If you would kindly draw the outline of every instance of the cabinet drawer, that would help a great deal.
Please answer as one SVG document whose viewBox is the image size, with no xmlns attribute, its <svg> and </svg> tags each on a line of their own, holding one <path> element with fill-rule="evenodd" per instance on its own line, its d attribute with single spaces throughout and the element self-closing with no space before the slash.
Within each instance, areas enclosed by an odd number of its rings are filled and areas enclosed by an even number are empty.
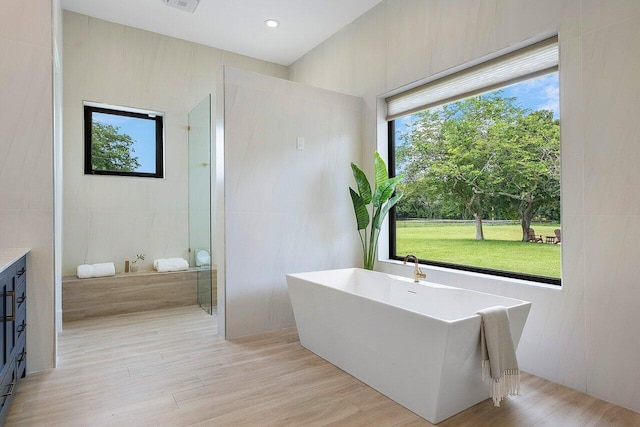
<svg viewBox="0 0 640 427">
<path fill-rule="evenodd" d="M 24 281 L 16 285 L 16 291 L 15 295 L 16 301 L 15 300 L 16 314 L 18 317 L 21 313 L 25 311 L 26 307 L 26 282 Z"/>
<path fill-rule="evenodd" d="M 16 266 L 17 265 L 13 264 L 9 266 L 2 272 L 0 272 L 0 286 L 5 287 L 9 289 L 13 289 L 13 286 L 14 278 L 16 270 Z"/>
<path fill-rule="evenodd" d="M 17 384 L 16 365 L 10 362 L 7 366 L 7 371 L 3 378 L 2 382 L 0 385 L 0 425 L 4 425 L 6 419 L 9 411 L 10 405 L 13 399 L 15 392 L 15 388 Z"/>
<path fill-rule="evenodd" d="M 21 258 L 14 264 L 15 266 L 15 274 L 16 280 L 19 280 L 24 281 L 26 278 L 27 267 L 26 266 L 26 256 L 25 256 Z"/>
<path fill-rule="evenodd" d="M 27 326 L 26 319 L 26 310 L 22 310 L 19 314 L 14 324 L 15 330 L 15 339 L 17 343 L 25 339 L 26 335 Z"/>
<path fill-rule="evenodd" d="M 5 292 L 4 338 L 4 359 L 6 364 L 11 364 L 17 341 L 17 336 L 16 332 L 17 320 L 15 290 L 9 290 Z"/>
<path fill-rule="evenodd" d="M 11 289 L 11 285 L 13 281 L 13 272 L 11 271 L 13 266 L 11 266 L 6 270 L 0 273 L 0 379 L 4 378 L 5 373 L 7 369 L 9 355 L 6 351 L 5 345 L 6 327 L 4 320 L 6 315 L 6 291 Z"/>
<path fill-rule="evenodd" d="M 14 279 L 15 277 L 15 285 L 16 291 L 18 287 L 26 287 L 26 279 L 27 277 L 26 264 L 22 264 L 22 266 L 21 267 L 18 263 L 15 268 Z M 22 260 L 24 261 L 24 257 Z"/>
<path fill-rule="evenodd" d="M 15 326 L 16 314 L 15 282 L 14 278 L 15 272 L 15 265 L 13 265 L 10 279 L 4 281 L 0 289 L 2 292 L 2 299 L 0 304 L 2 305 L 2 321 L 3 319 L 2 330 L 3 340 L 1 344 L 3 353 L 0 358 L 4 365 L 4 371 L 8 370 L 8 366 L 13 364 L 12 359 L 16 341 Z"/>
<path fill-rule="evenodd" d="M 26 347 L 26 337 L 24 337 L 17 346 L 18 350 L 15 357 L 16 375 L 17 378 L 23 378 L 26 373 L 27 356 Z"/>
</svg>

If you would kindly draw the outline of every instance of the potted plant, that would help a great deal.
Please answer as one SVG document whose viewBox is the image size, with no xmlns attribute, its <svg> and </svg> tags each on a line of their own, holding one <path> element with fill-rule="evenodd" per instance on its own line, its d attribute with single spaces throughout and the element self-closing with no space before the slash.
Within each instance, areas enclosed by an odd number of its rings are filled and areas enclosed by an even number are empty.
<svg viewBox="0 0 640 427">
<path fill-rule="evenodd" d="M 145 259 L 145 254 L 137 254 L 136 257 L 136 259 L 131 262 L 131 264 L 130 268 L 131 272 L 137 272 L 139 269 L 139 265 L 136 264 L 138 260 L 144 261 Z"/>
<path fill-rule="evenodd" d="M 358 193 L 351 188 L 349 188 L 354 208 L 358 231 L 362 245 L 363 251 L 364 269 L 373 270 L 377 255 L 378 239 L 382 224 L 389 211 L 402 197 L 402 193 L 395 190 L 397 183 L 402 179 L 402 175 L 390 178 L 385 163 L 377 151 L 374 156 L 375 186 L 372 193 L 371 186 L 365 174 L 355 164 L 350 163 L 358 189 Z"/>
</svg>

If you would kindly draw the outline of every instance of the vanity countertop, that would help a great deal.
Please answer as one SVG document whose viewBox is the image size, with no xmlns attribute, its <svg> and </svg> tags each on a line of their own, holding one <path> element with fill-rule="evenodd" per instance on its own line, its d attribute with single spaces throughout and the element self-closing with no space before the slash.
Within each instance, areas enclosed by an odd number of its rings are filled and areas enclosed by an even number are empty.
<svg viewBox="0 0 640 427">
<path fill-rule="evenodd" d="M 27 254 L 30 250 L 29 248 L 8 248 L 6 249 L 0 249 L 0 273 L 2 273 L 5 269 L 23 256 Z"/>
</svg>

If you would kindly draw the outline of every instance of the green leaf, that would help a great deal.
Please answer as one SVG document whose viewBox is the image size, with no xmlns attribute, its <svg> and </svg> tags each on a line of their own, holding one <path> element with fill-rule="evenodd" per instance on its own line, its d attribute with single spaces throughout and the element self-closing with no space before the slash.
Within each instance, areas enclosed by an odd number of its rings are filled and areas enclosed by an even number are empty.
<svg viewBox="0 0 640 427">
<path fill-rule="evenodd" d="M 367 178 L 363 171 L 357 167 L 354 163 L 351 163 L 351 166 L 353 173 L 354 178 L 358 187 L 358 192 L 362 200 L 365 205 L 371 203 L 372 195 L 371 187 Z"/>
<path fill-rule="evenodd" d="M 388 180 L 388 173 L 387 168 L 385 163 L 382 159 L 376 150 L 374 159 L 375 173 L 375 182 L 376 188 L 380 187 L 382 184 Z"/>
<path fill-rule="evenodd" d="M 383 222 L 390 209 L 402 198 L 403 194 L 402 192 L 398 191 L 383 207 L 377 210 L 374 219 L 373 227 L 380 230 Z"/>
<path fill-rule="evenodd" d="M 358 230 L 366 229 L 369 223 L 370 219 L 369 214 L 366 208 L 366 204 L 360 195 L 356 193 L 351 187 L 349 188 L 354 208 L 354 212 L 356 217 L 357 225 Z"/>
<path fill-rule="evenodd" d="M 137 157 L 133 156 L 134 150 L 133 146 L 135 142 L 128 134 L 120 133 L 119 127 L 103 123 L 94 120 L 91 125 L 91 163 L 92 169 L 97 170 L 116 171 L 131 172 L 141 166 Z"/>
<path fill-rule="evenodd" d="M 374 207 L 379 207 L 383 205 L 391 196 L 395 190 L 397 184 L 404 176 L 400 175 L 389 179 L 380 186 L 377 187 L 375 193 L 373 197 L 373 203 Z"/>
</svg>

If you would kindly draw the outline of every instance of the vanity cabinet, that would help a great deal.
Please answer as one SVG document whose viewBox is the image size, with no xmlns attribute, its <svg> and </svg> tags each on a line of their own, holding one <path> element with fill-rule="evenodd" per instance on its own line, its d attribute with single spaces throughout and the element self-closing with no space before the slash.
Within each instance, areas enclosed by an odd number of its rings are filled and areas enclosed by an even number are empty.
<svg viewBox="0 0 640 427">
<path fill-rule="evenodd" d="M 19 379 L 25 376 L 26 370 L 26 335 L 27 329 L 26 306 L 26 280 L 27 276 L 26 263 L 26 254 L 4 265 L 0 264 L 0 426 L 4 425 Z"/>
</svg>

